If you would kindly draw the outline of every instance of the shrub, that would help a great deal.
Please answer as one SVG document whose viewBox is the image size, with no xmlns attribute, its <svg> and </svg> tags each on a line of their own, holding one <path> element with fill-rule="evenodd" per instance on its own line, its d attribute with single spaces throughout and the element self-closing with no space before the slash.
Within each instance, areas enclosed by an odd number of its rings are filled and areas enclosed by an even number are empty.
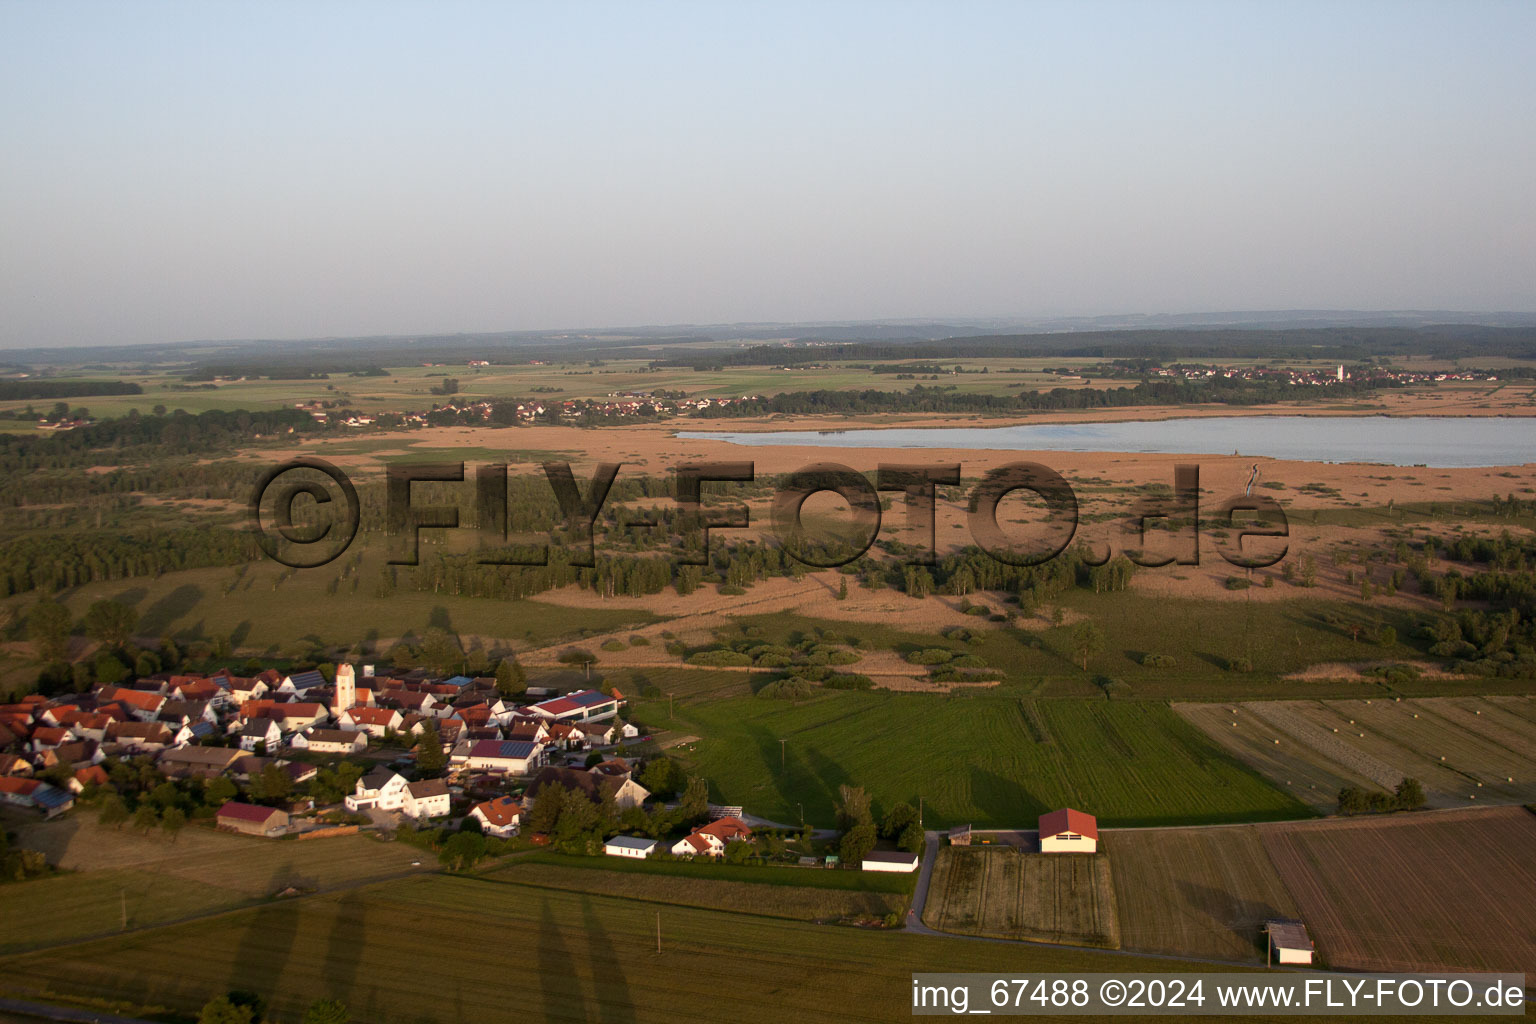
<svg viewBox="0 0 1536 1024">
<path fill-rule="evenodd" d="M 907 654 L 905 660 L 909 663 L 919 665 L 934 665 L 946 663 L 954 657 L 953 652 L 946 649 L 933 648 L 913 651 Z"/>
<path fill-rule="evenodd" d="M 757 691 L 756 696 L 767 699 L 786 700 L 796 701 L 806 699 L 813 695 L 814 691 L 810 683 L 803 679 L 795 677 L 790 677 L 773 681 L 765 685 Z"/>
<path fill-rule="evenodd" d="M 1251 672 L 1253 669 L 1252 661 L 1246 657 L 1232 657 L 1227 659 L 1226 666 L 1229 671 L 1244 673 Z"/>
<path fill-rule="evenodd" d="M 599 659 L 590 652 L 577 648 L 571 648 L 560 653 L 557 659 L 560 663 L 577 665 L 594 663 Z"/>
<path fill-rule="evenodd" d="M 601 649 L 607 651 L 618 651 L 626 649 L 625 643 L 617 639 L 611 639 L 601 643 Z"/>
<path fill-rule="evenodd" d="M 629 642 L 631 646 L 649 646 L 650 640 L 645 636 L 636 634 L 629 637 Z"/>
<path fill-rule="evenodd" d="M 1235 576 L 1228 576 L 1225 580 L 1225 588 L 1231 591 L 1238 591 L 1247 589 L 1251 586 L 1251 582 L 1248 578 Z"/>
<path fill-rule="evenodd" d="M 1176 663 L 1176 659 L 1169 655 L 1153 653 L 1144 654 L 1141 660 L 1141 664 L 1147 667 L 1170 668 L 1174 667 Z"/>
<path fill-rule="evenodd" d="M 721 584 L 718 588 L 718 594 L 725 596 L 738 596 L 746 594 L 745 588 L 732 584 Z"/>
<path fill-rule="evenodd" d="M 826 688 L 852 690 L 867 690 L 873 687 L 873 682 L 868 676 L 853 673 L 831 675 L 821 683 Z"/>
</svg>

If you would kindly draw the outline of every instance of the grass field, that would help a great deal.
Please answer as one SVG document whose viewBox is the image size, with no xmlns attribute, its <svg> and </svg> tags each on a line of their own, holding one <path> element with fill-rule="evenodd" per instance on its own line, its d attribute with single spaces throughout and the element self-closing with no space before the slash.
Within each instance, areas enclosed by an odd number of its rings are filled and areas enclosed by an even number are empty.
<svg viewBox="0 0 1536 1024">
<path fill-rule="evenodd" d="M 1227 704 L 1177 704 L 1177 712 L 1243 761 L 1320 810 L 1332 810 L 1342 786 L 1390 790 L 1405 776 L 1419 779 L 1431 807 L 1468 807 L 1480 802 L 1525 804 L 1536 800 L 1536 699 L 1524 695 L 1317 701 L 1274 701 Z"/>
<path fill-rule="evenodd" d="M 10 952 L 118 931 L 126 918 L 130 929 L 245 905 L 291 886 L 315 890 L 410 872 L 421 851 L 359 835 L 302 842 L 280 842 L 231 835 L 200 826 L 184 829 L 173 841 L 157 831 L 146 835 L 129 828 L 101 828 L 90 817 L 77 813 L 50 822 L 34 823 L 18 830 L 22 845 L 45 852 L 50 862 L 68 873 L 5 886 L 6 915 L 0 926 L 0 951 Z"/>
<path fill-rule="evenodd" d="M 958 848 L 945 846 L 939 851 L 923 916 L 924 924 L 936 930 L 969 935 L 1118 948 L 1121 943 L 1110 860 L 1104 854 L 1076 855 L 1026 853 L 1011 845 L 993 848 Z"/>
<path fill-rule="evenodd" d="M 1536 856 L 1536 814 L 1517 806 L 1280 826 L 1260 826 L 1264 844 L 1295 901 L 1323 960 L 1332 967 L 1379 971 L 1486 970 L 1536 973 Z"/>
<path fill-rule="evenodd" d="M 796 876 L 781 884 L 628 871 L 602 870 L 521 857 L 481 877 L 528 886 L 619 897 L 634 900 L 804 920 L 834 922 L 846 919 L 881 919 L 890 914 L 903 915 L 909 901 L 903 893 L 800 885 L 794 883 L 827 874 L 855 874 L 804 869 L 774 871 L 770 873 Z M 910 889 L 911 879 L 901 876 Z"/>
<path fill-rule="evenodd" d="M 1264 949 L 1261 928 L 1266 919 L 1297 917 L 1296 910 L 1255 829 L 1239 828 L 1140 830 L 1103 833 L 1102 848 L 1110 858 L 1121 930 L 1122 948 L 1210 959 L 1263 961 Z"/>
<path fill-rule="evenodd" d="M 797 705 L 745 696 L 679 700 L 669 721 L 666 698 L 637 701 L 637 717 L 650 726 L 700 738 L 681 752 L 711 784 L 714 797 L 777 821 L 799 823 L 801 806 L 808 821 L 830 822 L 840 783 L 866 786 L 879 813 L 903 801 L 923 801 L 926 826 L 1018 827 L 1054 807 L 1069 805 L 1095 813 L 1105 825 L 1159 825 L 1283 819 L 1310 816 L 1307 808 L 1213 745 L 1163 704 L 1149 701 L 1025 700 L 992 691 L 960 696 L 848 691 L 820 694 Z"/>
<path fill-rule="evenodd" d="M 850 870 L 812 869 L 795 866 L 733 865 L 706 860 L 642 860 L 564 855 L 546 851 L 540 851 L 512 862 L 517 865 L 536 864 L 622 876 L 654 876 L 712 881 L 731 881 L 760 886 L 805 888 L 902 894 L 911 892 L 916 881 L 912 876 Z"/>
<path fill-rule="evenodd" d="M 356 1020 L 379 1024 L 526 1021 L 720 1021 L 726 999 L 729 1019 L 743 1021 L 889 1021 L 910 1014 L 911 971 L 1164 971 L 1177 969 L 1173 962 L 1112 960 L 1091 951 L 1027 948 L 831 926 L 683 907 L 660 908 L 662 952 L 656 953 L 657 906 L 651 903 L 434 874 L 331 895 L 273 903 L 212 919 L 85 945 L 0 959 L 0 988 L 19 997 L 117 1000 L 130 1005 L 191 1012 L 212 996 L 237 988 L 267 997 L 277 1020 L 296 1020 L 310 1000 L 323 997 L 344 999 Z"/>
</svg>

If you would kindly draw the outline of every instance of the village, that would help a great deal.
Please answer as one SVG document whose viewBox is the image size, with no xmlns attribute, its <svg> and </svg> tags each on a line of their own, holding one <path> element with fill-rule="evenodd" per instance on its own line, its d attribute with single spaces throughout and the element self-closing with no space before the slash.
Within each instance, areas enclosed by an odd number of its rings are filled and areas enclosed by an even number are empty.
<svg viewBox="0 0 1536 1024">
<path fill-rule="evenodd" d="M 442 829 L 574 853 L 625 858 L 715 858 L 737 863 L 773 858 L 816 867 L 841 867 L 836 851 L 813 857 L 815 829 L 783 827 L 747 817 L 741 808 L 708 804 L 704 780 L 685 776 L 665 754 L 636 755 L 633 750 L 650 738 L 621 714 L 627 702 L 618 690 L 575 689 L 560 696 L 529 689 L 526 703 L 504 697 L 505 681 L 492 676 L 435 678 L 420 668 L 394 677 L 341 663 L 329 678 L 319 670 L 148 676 L 126 685 L 103 685 L 89 693 L 46 698 L 35 694 L 0 709 L 0 803 L 49 819 L 93 810 L 103 823 L 178 831 L 192 825 L 271 840 Z M 920 860 L 914 851 L 868 849 L 850 868 L 915 873 Z"/>
</svg>

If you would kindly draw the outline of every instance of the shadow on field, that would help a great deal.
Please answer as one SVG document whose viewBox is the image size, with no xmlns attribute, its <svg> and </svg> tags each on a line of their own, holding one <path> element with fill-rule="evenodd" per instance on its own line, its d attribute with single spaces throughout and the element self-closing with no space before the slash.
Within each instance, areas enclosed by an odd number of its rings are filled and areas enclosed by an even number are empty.
<svg viewBox="0 0 1536 1024">
<path fill-rule="evenodd" d="M 339 899 L 326 942 L 325 960 L 326 968 L 325 974 L 329 990 L 327 997 L 353 1005 L 355 1001 L 359 955 L 368 942 L 368 917 L 366 900 L 359 892 L 349 891 Z"/>
<path fill-rule="evenodd" d="M 533 943 L 535 956 L 534 968 L 537 972 L 542 1000 L 542 1019 L 547 1021 L 561 1019 L 586 1021 L 594 1019 L 585 996 L 572 982 L 571 966 L 575 961 L 563 938 L 561 926 L 546 897 L 540 900 L 540 924 Z"/>
<path fill-rule="evenodd" d="M 203 588 L 190 583 L 178 587 L 149 607 L 141 616 L 138 627 L 139 634 L 157 636 L 169 633 L 171 625 L 197 608 L 204 596 Z"/>
<path fill-rule="evenodd" d="M 1256 958 L 1260 957 L 1266 952 L 1266 944 L 1261 931 L 1264 922 L 1273 919 L 1283 919 L 1289 916 L 1266 902 L 1239 898 L 1226 891 L 1180 879 L 1178 885 L 1181 896 L 1197 914 L 1205 917 L 1217 930 L 1231 933 L 1250 944 L 1250 954 Z"/>
<path fill-rule="evenodd" d="M 989 823 L 996 827 L 1030 827 L 1043 811 L 1050 810 L 1040 799 L 1017 781 L 980 768 L 972 768 L 970 774 L 970 800 L 982 817 L 976 824 Z"/>
<path fill-rule="evenodd" d="M 630 987 L 622 971 L 621 962 L 614 943 L 594 909 L 590 898 L 584 895 L 581 899 L 584 929 L 588 938 L 588 960 L 594 965 L 594 993 L 597 1003 L 598 1015 L 592 1019 L 609 1024 L 633 1024 L 636 1020 Z"/>
<path fill-rule="evenodd" d="M 259 905 L 249 917 L 237 949 L 225 989 L 231 992 L 251 992 L 269 1002 L 279 990 L 281 977 L 293 955 L 299 920 L 298 908 L 280 898 Z M 266 890 L 275 894 L 294 883 L 292 868 L 284 864 L 272 874 Z"/>
</svg>

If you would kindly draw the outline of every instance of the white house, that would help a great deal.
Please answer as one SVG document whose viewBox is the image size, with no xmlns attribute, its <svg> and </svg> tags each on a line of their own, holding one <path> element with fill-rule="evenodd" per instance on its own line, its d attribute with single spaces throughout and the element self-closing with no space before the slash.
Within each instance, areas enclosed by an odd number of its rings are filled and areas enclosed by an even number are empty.
<svg viewBox="0 0 1536 1024">
<path fill-rule="evenodd" d="M 270 751 L 279 749 L 282 739 L 282 732 L 277 722 L 269 718 L 254 718 L 247 720 L 240 732 L 240 749 L 248 751 L 256 751 L 259 745 L 265 744 L 264 749 Z"/>
<path fill-rule="evenodd" d="M 512 796 L 502 796 L 476 805 L 469 814 L 480 822 L 483 835 L 499 838 L 510 838 L 517 835 L 519 829 L 522 807 Z"/>
<path fill-rule="evenodd" d="M 420 820 L 447 816 L 451 810 L 451 797 L 445 781 L 441 779 L 432 779 L 407 784 L 400 809 L 408 817 Z"/>
<path fill-rule="evenodd" d="M 919 856 L 913 853 L 886 851 L 870 851 L 861 862 L 861 869 L 865 871 L 908 873 L 916 871 L 919 864 Z"/>
<path fill-rule="evenodd" d="M 1098 834 L 1095 816 L 1068 807 L 1039 816 L 1039 836 L 1041 853 L 1095 853 Z"/>
<path fill-rule="evenodd" d="M 354 706 L 341 713 L 340 720 L 343 727 L 358 730 L 376 739 L 381 738 L 388 732 L 400 732 L 403 720 L 402 715 L 398 710 L 385 708 Z"/>
<path fill-rule="evenodd" d="M 375 808 L 387 811 L 400 810 L 403 806 L 408 783 L 402 776 L 386 768 L 379 767 L 358 780 L 353 794 L 346 797 L 344 803 L 348 811 L 355 812 L 368 808 Z"/>
<path fill-rule="evenodd" d="M 310 728 L 293 736 L 291 743 L 294 750 L 306 750 L 316 753 L 323 753 L 347 755 L 359 753 L 366 749 L 368 736 L 365 732 L 340 729 Z"/>
<path fill-rule="evenodd" d="M 751 829 L 739 818 L 730 816 L 717 819 L 691 833 L 672 846 L 671 853 L 680 856 L 722 856 L 728 842 L 740 840 L 749 840 L 752 835 Z"/>
<path fill-rule="evenodd" d="M 659 846 L 658 841 L 653 839 L 625 836 L 620 835 L 608 839 L 604 845 L 605 855 L 638 859 L 646 858 Z"/>
<path fill-rule="evenodd" d="M 543 746 L 537 742 L 496 740 L 481 740 L 470 743 L 461 744 L 453 753 L 450 760 L 467 768 L 523 775 L 529 774 L 537 769 L 543 762 Z"/>
</svg>

